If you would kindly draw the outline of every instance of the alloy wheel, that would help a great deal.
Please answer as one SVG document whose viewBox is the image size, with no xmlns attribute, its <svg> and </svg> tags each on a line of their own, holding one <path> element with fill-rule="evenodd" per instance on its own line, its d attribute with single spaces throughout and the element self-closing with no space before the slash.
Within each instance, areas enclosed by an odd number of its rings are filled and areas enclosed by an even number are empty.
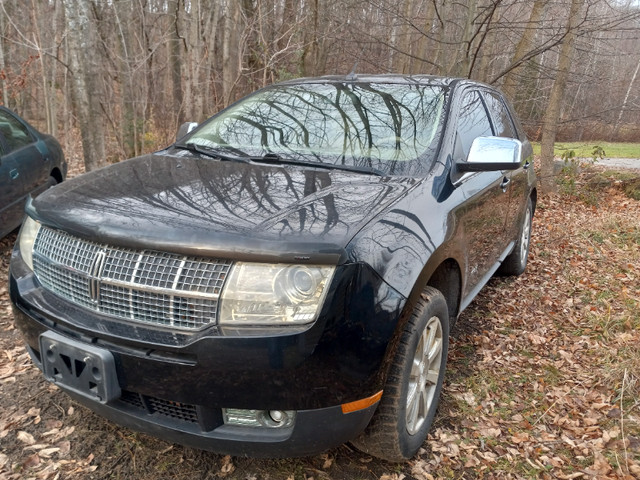
<svg viewBox="0 0 640 480">
<path fill-rule="evenodd" d="M 409 434 L 413 435 L 419 431 L 427 416 L 433 403 L 438 381 L 443 351 L 443 337 L 441 321 L 437 316 L 433 316 L 428 321 L 422 333 L 414 355 L 409 379 L 406 406 L 406 428 Z"/>
</svg>

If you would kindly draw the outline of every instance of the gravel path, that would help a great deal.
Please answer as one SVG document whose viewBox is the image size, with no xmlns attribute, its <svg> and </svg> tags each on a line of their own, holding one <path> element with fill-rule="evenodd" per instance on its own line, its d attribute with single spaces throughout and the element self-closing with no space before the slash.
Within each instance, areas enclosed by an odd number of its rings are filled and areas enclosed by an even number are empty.
<svg viewBox="0 0 640 480">
<path fill-rule="evenodd" d="M 614 168 L 622 168 L 629 169 L 640 170 L 640 159 L 628 158 L 606 158 L 602 159 L 598 159 L 595 165 L 597 165 Z"/>
</svg>

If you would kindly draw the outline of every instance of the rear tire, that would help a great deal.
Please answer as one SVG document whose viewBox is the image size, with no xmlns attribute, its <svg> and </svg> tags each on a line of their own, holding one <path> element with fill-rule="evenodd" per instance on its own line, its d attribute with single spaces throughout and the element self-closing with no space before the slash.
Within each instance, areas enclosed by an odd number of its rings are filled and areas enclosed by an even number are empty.
<svg viewBox="0 0 640 480">
<path fill-rule="evenodd" d="M 355 447 L 364 452 L 392 462 L 402 462 L 412 457 L 424 443 L 436 412 L 445 372 L 448 347 L 449 331 L 448 306 L 442 294 L 433 287 L 426 287 L 402 333 L 389 373 L 382 398 L 377 410 L 365 432 L 351 442 Z"/>
<path fill-rule="evenodd" d="M 527 207 L 523 219 L 517 242 L 512 253 L 505 258 L 498 270 L 498 274 L 504 276 L 521 275 L 525 271 L 527 264 L 530 245 L 532 220 L 533 214 L 533 208 L 531 198 L 528 198 Z"/>
<path fill-rule="evenodd" d="M 48 188 L 52 187 L 60 183 L 56 177 L 55 175 L 51 174 L 48 180 Z"/>
</svg>

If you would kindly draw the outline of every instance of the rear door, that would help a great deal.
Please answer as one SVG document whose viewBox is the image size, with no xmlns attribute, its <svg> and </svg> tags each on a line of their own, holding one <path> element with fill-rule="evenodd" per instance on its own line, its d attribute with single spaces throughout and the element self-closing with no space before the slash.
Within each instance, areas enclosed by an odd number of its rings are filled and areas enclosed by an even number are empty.
<svg viewBox="0 0 640 480">
<path fill-rule="evenodd" d="M 27 195 L 41 183 L 47 167 L 42 155 L 37 147 L 35 138 L 24 124 L 10 112 L 0 107 L 0 236 L 4 236 L 20 224 L 24 210 L 24 205 Z"/>
<path fill-rule="evenodd" d="M 2 134 L 0 130 L 0 238 L 18 226 L 21 220 L 23 208 L 22 197 L 23 188 L 20 176 L 15 160 L 9 155 L 4 154 L 5 148 Z"/>
<path fill-rule="evenodd" d="M 34 136 L 26 125 L 10 112 L 4 109 L 0 109 L 0 131 L 4 136 L 6 156 L 11 156 L 14 160 L 20 177 L 21 191 L 21 196 L 26 198 L 29 193 L 48 181 L 51 160 L 41 152 Z M 43 144 L 39 147 L 46 153 L 46 147 L 43 142 L 38 142 Z"/>
</svg>

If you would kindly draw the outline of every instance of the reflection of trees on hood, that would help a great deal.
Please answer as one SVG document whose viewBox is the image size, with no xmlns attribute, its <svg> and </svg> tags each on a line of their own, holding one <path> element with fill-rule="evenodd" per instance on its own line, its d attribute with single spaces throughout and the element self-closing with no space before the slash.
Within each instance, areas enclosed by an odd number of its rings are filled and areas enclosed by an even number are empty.
<svg viewBox="0 0 640 480">
<path fill-rule="evenodd" d="M 221 230 L 243 232 L 259 229 L 274 230 L 280 235 L 310 232 L 320 235 L 329 234 L 338 224 L 347 229 L 358 223 L 373 210 L 383 206 L 404 189 L 402 180 L 395 189 L 387 185 L 378 177 L 360 176 L 337 171 L 333 172 L 303 169 L 255 166 L 205 159 L 167 157 L 155 156 L 132 161 L 118 166 L 119 173 L 115 176 L 106 171 L 98 181 L 92 182 L 81 197 L 80 206 L 101 213 L 104 217 L 134 219 L 142 218 L 172 226 L 200 223 L 204 220 L 214 229 L 219 225 Z"/>
</svg>

